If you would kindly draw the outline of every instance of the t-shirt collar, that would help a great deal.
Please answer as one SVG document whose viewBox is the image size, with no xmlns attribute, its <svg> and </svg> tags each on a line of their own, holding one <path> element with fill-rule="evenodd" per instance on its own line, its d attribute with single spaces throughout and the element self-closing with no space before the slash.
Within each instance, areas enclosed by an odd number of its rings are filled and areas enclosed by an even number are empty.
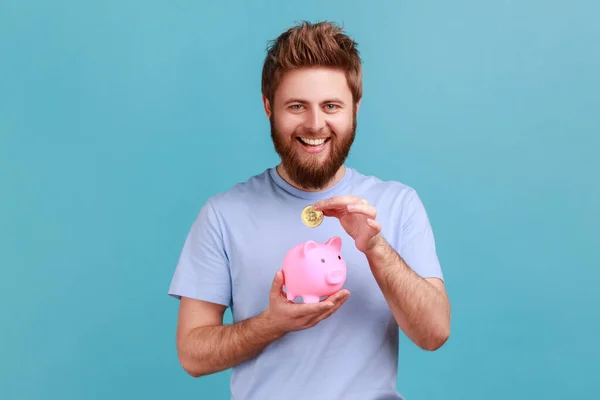
<svg viewBox="0 0 600 400">
<path fill-rule="evenodd" d="M 345 167 L 345 173 L 341 180 L 331 187 L 322 191 L 307 191 L 296 188 L 284 180 L 279 174 L 276 168 L 274 167 L 269 169 L 269 174 L 272 180 L 283 190 L 296 197 L 305 199 L 314 200 L 324 199 L 335 196 L 346 194 L 345 191 L 351 179 L 353 172 L 351 168 Z"/>
</svg>

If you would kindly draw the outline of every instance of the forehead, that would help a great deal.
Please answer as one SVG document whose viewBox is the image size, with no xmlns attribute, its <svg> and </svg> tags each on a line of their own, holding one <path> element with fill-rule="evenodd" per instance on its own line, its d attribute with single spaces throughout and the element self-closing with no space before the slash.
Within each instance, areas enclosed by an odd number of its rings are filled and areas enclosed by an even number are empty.
<svg viewBox="0 0 600 400">
<path fill-rule="evenodd" d="M 345 73 L 341 70 L 326 68 L 301 68 L 303 69 L 294 70 L 287 72 L 283 75 L 275 94 L 275 102 L 286 101 L 291 98 L 301 99 L 308 102 L 320 102 L 327 99 L 334 98 L 350 103 L 352 99 L 352 94 L 348 85 Z"/>
</svg>

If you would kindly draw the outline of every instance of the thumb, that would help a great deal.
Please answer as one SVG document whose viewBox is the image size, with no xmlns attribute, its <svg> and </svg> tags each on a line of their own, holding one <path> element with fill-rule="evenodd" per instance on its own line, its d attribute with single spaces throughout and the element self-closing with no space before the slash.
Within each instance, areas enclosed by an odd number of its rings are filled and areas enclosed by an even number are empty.
<svg viewBox="0 0 600 400">
<path fill-rule="evenodd" d="M 283 271 L 277 270 L 275 276 L 273 280 L 271 291 L 278 294 L 282 288 L 283 284 L 283 276 L 282 272 Z"/>
</svg>

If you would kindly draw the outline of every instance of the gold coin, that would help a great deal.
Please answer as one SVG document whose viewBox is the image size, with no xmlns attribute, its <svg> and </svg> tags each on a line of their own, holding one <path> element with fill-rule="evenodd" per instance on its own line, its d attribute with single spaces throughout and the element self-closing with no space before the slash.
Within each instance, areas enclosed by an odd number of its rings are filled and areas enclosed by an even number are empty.
<svg viewBox="0 0 600 400">
<path fill-rule="evenodd" d="M 315 211 L 311 204 L 302 210 L 301 217 L 302 221 L 305 225 L 309 227 L 314 228 L 320 225 L 323 220 L 323 213 L 320 211 Z"/>
</svg>

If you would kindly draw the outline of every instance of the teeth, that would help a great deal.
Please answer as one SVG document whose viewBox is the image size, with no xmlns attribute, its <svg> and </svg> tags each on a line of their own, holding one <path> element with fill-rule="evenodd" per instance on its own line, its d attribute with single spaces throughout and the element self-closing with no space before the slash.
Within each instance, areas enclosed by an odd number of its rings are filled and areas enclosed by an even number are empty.
<svg viewBox="0 0 600 400">
<path fill-rule="evenodd" d="M 323 144 L 326 140 L 325 138 L 320 139 L 316 139 L 300 138 L 301 141 L 306 144 L 316 146 Z"/>
</svg>

